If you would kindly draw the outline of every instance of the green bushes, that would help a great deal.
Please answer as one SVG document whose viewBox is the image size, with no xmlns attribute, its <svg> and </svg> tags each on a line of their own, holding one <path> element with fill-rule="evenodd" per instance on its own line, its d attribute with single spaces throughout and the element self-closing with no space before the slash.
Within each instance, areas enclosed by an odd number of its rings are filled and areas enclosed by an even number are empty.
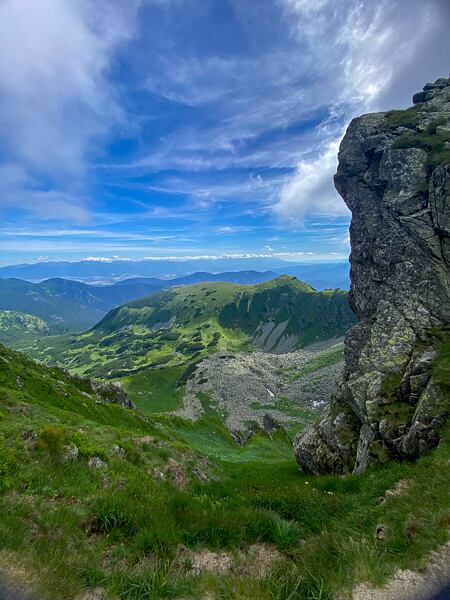
<svg viewBox="0 0 450 600">
<path fill-rule="evenodd" d="M 107 460 L 107 455 L 105 451 L 101 448 L 93 443 L 86 434 L 79 432 L 75 432 L 70 435 L 70 440 L 77 446 L 80 456 L 88 459 L 96 456 L 101 458 L 103 460 Z"/>
<path fill-rule="evenodd" d="M 47 452 L 53 460 L 60 459 L 62 455 L 64 445 L 67 439 L 67 433 L 60 428 L 53 426 L 45 426 L 39 433 L 36 443 L 36 448 L 41 451 Z"/>
</svg>

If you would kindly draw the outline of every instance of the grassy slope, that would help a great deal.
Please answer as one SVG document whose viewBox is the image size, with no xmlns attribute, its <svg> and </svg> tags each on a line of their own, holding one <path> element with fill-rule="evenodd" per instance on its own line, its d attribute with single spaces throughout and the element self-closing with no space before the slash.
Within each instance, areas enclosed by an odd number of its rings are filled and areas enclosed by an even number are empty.
<svg viewBox="0 0 450 600">
<path fill-rule="evenodd" d="M 298 472 L 287 437 L 277 433 L 273 440 L 260 433 L 243 448 L 236 446 L 219 420 L 209 417 L 192 424 L 170 416 L 147 418 L 82 394 L 83 384 L 55 368 L 49 369 L 35 364 L 19 354 L 0 349 L 0 545 L 3 565 L 23 566 L 46 592 L 45 597 L 61 600 L 73 598 L 85 588 L 99 586 L 123 600 L 172 597 L 199 598 L 209 592 L 213 598 L 240 599 L 330 598 L 339 589 L 351 587 L 357 578 L 380 583 L 397 567 L 415 566 L 424 554 L 446 540 L 450 514 L 450 477 L 447 464 L 450 457 L 450 432 L 447 428 L 442 444 L 434 453 L 414 464 L 390 464 L 370 469 L 361 476 L 305 477 Z M 178 566 L 174 560 L 179 543 L 196 550 L 207 548 L 234 553 L 257 541 L 275 545 L 285 560 L 259 581 L 251 572 L 236 571 L 228 577 L 191 574 L 188 561 Z M 184 491 L 151 476 L 153 467 L 163 470 L 169 456 L 175 458 L 189 476 L 191 467 L 200 466 L 211 478 L 204 485 L 193 480 Z M 449 398 L 448 377 L 450 369 L 450 334 L 442 334 L 434 373 Z M 379 498 L 400 479 L 411 480 L 408 492 L 380 503 Z M 77 461 L 61 464 L 62 445 L 74 441 L 81 451 Z M 95 454 L 108 462 L 108 470 L 92 470 L 86 463 Z M 124 459 L 110 452 L 115 443 L 124 449 Z M 386 538 L 376 540 L 375 529 L 383 523 Z M 154 442 L 144 445 L 136 439 L 149 434 Z"/>
<path fill-rule="evenodd" d="M 318 293 L 307 284 L 288 276 L 282 276 L 274 280 L 258 285 L 249 290 L 244 290 L 230 303 L 222 310 L 219 316 L 219 321 L 222 326 L 241 330 L 250 335 L 256 331 L 261 321 L 269 319 L 273 319 L 276 325 L 282 322 L 288 321 L 284 334 L 299 334 L 300 340 L 296 347 L 301 347 L 313 342 L 342 335 L 354 322 L 354 316 L 347 304 L 347 293 L 341 290 L 328 290 Z"/>
<path fill-rule="evenodd" d="M 286 276 L 253 287 L 221 282 L 204 283 L 164 290 L 114 309 L 89 332 L 72 338 L 50 338 L 31 351 L 33 356 L 45 362 L 57 361 L 76 373 L 103 378 L 124 377 L 131 394 L 139 401 L 135 394 L 152 388 L 156 389 L 159 381 L 173 378 L 174 369 L 196 361 L 216 351 L 243 351 L 252 349 L 251 337 L 263 321 L 273 320 L 277 323 L 289 320 L 287 333 L 300 332 L 300 346 L 308 342 L 340 335 L 352 324 L 354 317 L 348 306 L 345 293 L 339 291 L 315 292 L 310 286 Z"/>
<path fill-rule="evenodd" d="M 64 331 L 64 327 L 60 325 L 50 324 L 39 318 L 29 314 L 8 310 L 0 310 L 0 343 L 17 348 L 32 344 L 43 337 L 60 334 Z"/>
</svg>

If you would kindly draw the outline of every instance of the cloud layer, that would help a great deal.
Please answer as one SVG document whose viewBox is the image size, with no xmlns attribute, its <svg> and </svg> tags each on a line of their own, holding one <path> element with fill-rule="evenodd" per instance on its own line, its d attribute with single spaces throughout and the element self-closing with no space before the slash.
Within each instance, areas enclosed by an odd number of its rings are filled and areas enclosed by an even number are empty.
<svg viewBox="0 0 450 600">
<path fill-rule="evenodd" d="M 353 116 L 370 111 L 409 105 L 412 90 L 420 89 L 425 82 L 446 74 L 450 45 L 448 26 L 450 19 L 450 5 L 444 0 L 434 0 L 424 3 L 419 0 L 401 0 L 395 3 L 384 0 L 377 2 L 350 0 L 343 5 L 337 0 L 281 0 L 291 25 L 291 34 L 307 44 L 310 54 L 314 57 L 320 77 L 329 83 L 327 101 L 332 119 L 318 127 L 317 138 L 322 146 L 311 159 L 299 162 L 295 175 L 283 187 L 274 208 L 276 214 L 287 219 L 302 219 L 308 213 L 335 215 L 345 214 L 346 208 L 332 186 L 332 176 L 335 171 L 338 143 L 343 133 L 342 128 Z"/>
<path fill-rule="evenodd" d="M 341 253 L 350 214 L 332 184 L 339 141 L 350 119 L 359 113 L 407 105 L 413 93 L 448 70 L 450 6 L 447 0 L 346 0 L 127 0 L 4 0 L 0 4 L 0 212 L 4 226 L 0 231 L 0 241 L 11 259 L 21 255 L 31 260 L 40 245 L 47 254 L 81 257 L 96 252 L 129 252 L 134 255 L 178 253 L 257 252 L 266 246 L 277 252 Z M 29 233 L 13 241 L 9 232 L 20 229 Z M 58 232 L 67 239 L 56 242 Z"/>
<path fill-rule="evenodd" d="M 122 123 L 124 115 L 113 88 L 108 79 L 108 74 L 116 49 L 131 35 L 136 8 L 132 1 L 124 11 L 120 3 L 84 0 L 4 0 L 0 5 L 0 149 L 4 158 L 2 174 L 7 177 L 0 177 L 1 205 L 22 207 L 43 218 L 53 217 L 81 221 L 88 217 L 82 192 L 89 167 L 89 156 L 93 146 L 107 135 L 113 126 Z"/>
</svg>

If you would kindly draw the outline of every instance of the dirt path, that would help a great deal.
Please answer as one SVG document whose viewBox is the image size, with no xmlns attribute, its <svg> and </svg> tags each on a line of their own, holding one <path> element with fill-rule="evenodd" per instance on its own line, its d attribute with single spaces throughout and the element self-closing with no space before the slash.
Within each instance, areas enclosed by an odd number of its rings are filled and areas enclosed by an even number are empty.
<svg viewBox="0 0 450 600">
<path fill-rule="evenodd" d="M 426 568 L 422 571 L 398 570 L 383 588 L 373 588 L 365 584 L 360 584 L 354 591 L 352 600 L 450 600 L 450 542 L 449 542 L 439 550 L 432 553 Z"/>
</svg>

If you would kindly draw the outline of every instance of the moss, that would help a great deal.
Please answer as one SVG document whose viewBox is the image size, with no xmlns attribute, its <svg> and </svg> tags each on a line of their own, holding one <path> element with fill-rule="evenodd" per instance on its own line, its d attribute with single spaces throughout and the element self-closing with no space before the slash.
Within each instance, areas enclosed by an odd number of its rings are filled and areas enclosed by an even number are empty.
<svg viewBox="0 0 450 600">
<path fill-rule="evenodd" d="M 403 372 L 394 373 L 385 375 L 382 381 L 381 388 L 381 392 L 384 398 L 385 398 L 391 402 L 396 402 L 399 397 L 400 386 L 403 376 Z"/>
<path fill-rule="evenodd" d="M 400 149 L 415 148 L 420 148 L 426 151 L 428 155 L 427 159 L 427 163 L 430 168 L 434 168 L 441 164 L 446 164 L 450 163 L 450 150 L 445 144 L 450 141 L 450 134 L 436 133 L 436 125 L 432 125 L 427 131 L 419 133 L 404 133 L 398 137 L 394 144 L 394 148 Z"/>
</svg>

